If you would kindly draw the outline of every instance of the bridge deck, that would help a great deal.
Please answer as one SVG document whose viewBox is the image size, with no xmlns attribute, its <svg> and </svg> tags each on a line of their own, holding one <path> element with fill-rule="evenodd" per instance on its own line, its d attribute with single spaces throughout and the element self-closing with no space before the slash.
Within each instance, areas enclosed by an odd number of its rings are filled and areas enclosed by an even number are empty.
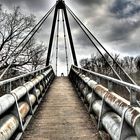
<svg viewBox="0 0 140 140">
<path fill-rule="evenodd" d="M 88 115 L 86 110 L 83 105 L 82 102 L 80 102 L 78 97 L 68 78 L 64 77 L 65 78 L 59 77 L 54 80 L 54 81 L 47 95 L 43 100 L 34 116 L 24 134 L 22 139 L 25 140 L 79 140 L 99 140 L 99 135 L 96 128 L 95 124 L 91 121 L 89 115 Z"/>
</svg>

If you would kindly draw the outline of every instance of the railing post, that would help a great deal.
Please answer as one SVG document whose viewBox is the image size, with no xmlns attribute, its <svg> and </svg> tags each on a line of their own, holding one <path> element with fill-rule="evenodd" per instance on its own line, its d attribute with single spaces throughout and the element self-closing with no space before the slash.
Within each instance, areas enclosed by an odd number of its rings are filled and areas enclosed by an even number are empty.
<svg viewBox="0 0 140 140">
<path fill-rule="evenodd" d="M 19 131 L 23 132 L 24 130 L 23 124 L 21 116 L 19 109 L 19 106 L 18 101 L 16 95 L 12 93 L 13 98 L 14 96 L 15 101 L 14 110 L 12 111 L 11 112 L 18 118 L 19 122 Z"/>
<path fill-rule="evenodd" d="M 102 126 L 101 121 L 102 117 L 105 107 L 105 98 L 106 94 L 105 93 L 102 99 L 101 105 L 101 109 L 99 113 L 98 126 L 98 130 L 101 130 L 102 128 Z"/>
<path fill-rule="evenodd" d="M 86 93 L 82 95 L 84 96 L 83 100 L 85 104 L 86 102 L 86 97 L 88 93 L 88 86 L 87 83 L 83 89 L 83 94 L 84 92 Z M 84 82 L 84 84 L 85 84 L 85 83 Z"/>
<path fill-rule="evenodd" d="M 121 115 L 121 120 L 120 131 L 119 129 L 120 133 L 119 131 L 119 136 L 118 140 L 123 140 L 123 132 L 127 131 L 123 128 L 126 128 L 124 126 L 126 122 L 125 121 L 125 115 L 127 111 L 130 107 L 128 105 L 128 109 L 127 107 L 123 112 L 122 117 Z"/>
<path fill-rule="evenodd" d="M 34 96 L 35 95 L 37 102 L 38 105 L 39 103 L 39 99 L 36 92 L 37 89 L 35 85 L 34 84 L 33 91 Z"/>
<path fill-rule="evenodd" d="M 108 80 L 108 90 L 111 91 L 112 91 L 113 87 L 113 83 L 112 82 Z"/>
<path fill-rule="evenodd" d="M 26 86 L 22 85 L 25 87 L 26 91 L 25 98 L 24 96 L 24 101 L 27 102 L 30 108 L 29 114 L 30 113 L 32 116 L 33 114 L 33 110 L 31 102 L 29 96 L 30 95 L 28 90 L 27 90 Z"/>
<path fill-rule="evenodd" d="M 88 112 L 91 113 L 92 113 L 92 105 L 94 100 L 93 99 L 94 90 L 92 88 L 92 93 L 91 91 L 92 95 L 90 100 Z"/>
<path fill-rule="evenodd" d="M 138 106 L 137 99 L 137 92 L 136 92 L 132 89 L 130 89 L 130 105 L 133 106 Z"/>
</svg>

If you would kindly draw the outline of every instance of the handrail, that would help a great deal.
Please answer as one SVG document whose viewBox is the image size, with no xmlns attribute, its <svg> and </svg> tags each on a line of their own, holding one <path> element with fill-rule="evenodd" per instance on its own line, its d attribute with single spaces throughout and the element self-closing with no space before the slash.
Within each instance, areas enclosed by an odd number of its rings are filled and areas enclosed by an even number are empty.
<svg viewBox="0 0 140 140">
<path fill-rule="evenodd" d="M 140 86 L 138 86 L 125 82 L 119 80 L 108 76 L 87 70 L 82 68 L 78 68 L 77 66 L 72 66 L 69 75 L 69 77 L 71 81 L 75 87 L 78 92 L 79 95 L 83 102 L 85 103 L 88 110 L 92 115 L 93 111 L 95 116 L 96 115 L 98 123 L 98 130 L 100 130 L 105 129 L 108 134 L 109 132 L 110 137 L 114 140 L 136 139 L 140 139 L 140 111 L 139 102 L 137 99 L 137 92 L 134 91 L 140 91 Z M 113 91 L 112 86 L 110 82 L 113 82 L 126 87 L 133 89 L 131 91 L 130 98 L 131 96 L 130 101 L 127 100 Z M 108 86 L 109 87 L 106 87 L 92 77 L 92 75 L 96 76 L 98 78 L 103 78 L 109 81 Z M 120 91 L 123 95 L 123 90 L 122 92 Z"/>
<path fill-rule="evenodd" d="M 92 74 L 101 78 L 103 78 L 107 80 L 122 86 L 129 87 L 129 88 L 134 90 L 138 92 L 140 92 L 140 86 L 125 82 L 111 77 L 101 74 L 95 72 L 82 68 L 76 67 L 78 66 L 72 65 L 74 66 L 71 66 L 75 68 L 86 72 Z"/>
<path fill-rule="evenodd" d="M 17 80 L 27 76 L 32 75 L 43 70 L 46 70 L 52 66 L 47 66 L 47 67 L 36 70 L 25 74 L 23 74 L 19 76 L 8 79 L 1 81 L 0 82 L 0 86 L 5 85 L 6 84 Z"/>
<path fill-rule="evenodd" d="M 30 79 L 21 85 L 13 89 L 7 94 L 1 96 L 0 99 L 0 115 L 1 119 L 0 126 L 0 140 L 6 140 L 13 139 L 20 140 L 27 126 L 34 114 L 40 103 L 47 92 L 47 91 L 55 77 L 54 71 L 53 70 L 51 66 L 49 66 L 40 70 L 44 70 L 37 75 L 31 79 Z M 32 74 L 39 71 L 39 70 L 32 72 L 29 73 Z M 24 76 L 27 76 L 29 74 L 24 74 Z M 12 78 L 12 80 L 16 78 Z M 23 77 L 23 74 L 22 76 L 19 77 Z"/>
</svg>

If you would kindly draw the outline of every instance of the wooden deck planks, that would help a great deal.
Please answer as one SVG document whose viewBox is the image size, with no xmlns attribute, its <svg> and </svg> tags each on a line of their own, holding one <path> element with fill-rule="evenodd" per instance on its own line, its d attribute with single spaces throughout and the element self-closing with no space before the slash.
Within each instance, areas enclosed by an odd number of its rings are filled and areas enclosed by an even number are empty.
<svg viewBox="0 0 140 140">
<path fill-rule="evenodd" d="M 24 134 L 22 139 L 25 140 L 99 140 L 99 135 L 95 124 L 91 120 L 84 106 L 77 96 L 77 94 L 72 86 L 72 85 L 67 77 L 59 77 L 54 80 L 54 81 L 47 94 L 43 100 L 34 116 L 34 117 L 31 121 Z"/>
</svg>

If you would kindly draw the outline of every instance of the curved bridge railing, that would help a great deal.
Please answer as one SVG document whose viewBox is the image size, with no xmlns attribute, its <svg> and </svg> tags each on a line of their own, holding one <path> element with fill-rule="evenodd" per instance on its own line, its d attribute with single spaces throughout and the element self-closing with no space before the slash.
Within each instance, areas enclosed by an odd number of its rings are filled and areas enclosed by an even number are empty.
<svg viewBox="0 0 140 140">
<path fill-rule="evenodd" d="M 130 84 L 110 77 L 103 75 L 87 70 L 80 68 L 76 66 L 72 66 L 70 72 L 69 76 L 72 82 L 75 86 L 80 94 L 79 94 L 82 98 L 85 103 L 87 104 L 89 112 L 95 116 L 97 116 L 96 117 L 98 121 L 98 129 L 101 130 L 106 130 L 110 135 L 113 140 L 139 140 L 140 138 L 140 112 L 139 103 L 137 95 L 140 91 L 140 87 L 135 85 Z M 131 91 L 130 99 L 131 100 L 127 100 L 119 95 L 112 91 L 115 84 L 120 86 L 129 88 Z M 101 84 L 102 79 L 104 79 L 108 81 L 107 88 Z M 123 94 L 121 90 L 117 90 L 122 94 Z"/>
<path fill-rule="evenodd" d="M 10 79 L 3 81 L 0 82 L 1 87 L 5 84 L 9 84 L 11 86 L 12 84 L 10 83 L 14 82 L 18 82 L 22 79 L 23 83 L 19 86 L 13 89 L 8 93 L 0 97 L 0 140 L 16 139 L 16 140 L 20 139 L 24 131 L 32 117 L 41 101 L 46 92 L 53 80 L 55 76 L 55 75 L 51 66 L 46 67 L 46 68 L 39 70 Z M 29 81 L 25 82 L 25 79 L 27 80 Z"/>
</svg>

